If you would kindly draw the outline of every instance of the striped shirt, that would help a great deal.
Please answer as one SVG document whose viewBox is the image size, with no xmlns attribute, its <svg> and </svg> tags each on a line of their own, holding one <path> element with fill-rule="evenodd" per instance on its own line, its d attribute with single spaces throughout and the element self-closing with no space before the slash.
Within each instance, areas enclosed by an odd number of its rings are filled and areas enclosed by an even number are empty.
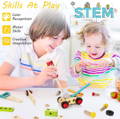
<svg viewBox="0 0 120 119">
<path fill-rule="evenodd" d="M 103 57 L 97 59 L 93 59 L 90 57 L 89 56 L 86 52 L 82 51 L 83 52 L 77 51 L 74 58 L 74 63 L 76 64 L 80 62 L 80 60 L 87 61 L 85 62 L 89 62 L 92 64 L 89 66 L 82 66 L 81 69 L 81 73 L 77 76 L 76 80 L 77 79 L 80 84 L 80 85 L 84 85 L 89 82 L 91 82 L 92 86 L 91 84 L 91 87 L 98 88 L 104 88 L 110 84 L 114 78 L 114 75 L 115 67 L 109 66 L 100 66 L 99 64 L 103 62 L 105 60 L 111 61 L 117 58 L 120 60 L 120 57 L 117 55 L 110 53 L 105 53 L 103 56 Z"/>
</svg>

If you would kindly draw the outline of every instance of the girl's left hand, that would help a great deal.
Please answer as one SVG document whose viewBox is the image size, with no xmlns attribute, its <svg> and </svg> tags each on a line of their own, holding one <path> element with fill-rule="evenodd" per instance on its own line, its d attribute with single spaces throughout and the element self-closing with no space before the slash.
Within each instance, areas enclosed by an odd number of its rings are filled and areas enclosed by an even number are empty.
<svg viewBox="0 0 120 119">
<path fill-rule="evenodd" d="M 98 64 L 98 66 L 103 67 L 110 66 L 114 66 L 114 62 L 111 60 L 104 60 Z"/>
</svg>

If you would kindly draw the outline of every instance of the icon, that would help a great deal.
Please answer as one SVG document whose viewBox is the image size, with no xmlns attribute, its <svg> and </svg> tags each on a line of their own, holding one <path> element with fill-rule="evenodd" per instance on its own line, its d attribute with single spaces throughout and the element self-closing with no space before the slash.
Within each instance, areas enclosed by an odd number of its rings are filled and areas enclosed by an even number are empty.
<svg viewBox="0 0 120 119">
<path fill-rule="evenodd" d="M 3 12 L 5 13 L 2 13 L 2 21 L 11 21 L 11 13 L 7 12 Z"/>
<path fill-rule="evenodd" d="M 11 32 L 11 26 L 9 25 L 3 25 L 2 28 L 2 33 L 5 34 L 10 34 Z"/>
<path fill-rule="evenodd" d="M 2 45 L 11 45 L 11 37 L 2 37 Z"/>
</svg>

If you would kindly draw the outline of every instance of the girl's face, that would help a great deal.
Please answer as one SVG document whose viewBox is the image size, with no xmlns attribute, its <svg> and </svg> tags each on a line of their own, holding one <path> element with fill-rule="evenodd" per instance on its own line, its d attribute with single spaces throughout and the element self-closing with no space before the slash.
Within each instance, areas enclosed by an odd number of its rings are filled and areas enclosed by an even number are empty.
<svg viewBox="0 0 120 119">
<path fill-rule="evenodd" d="M 34 40 L 34 48 L 36 52 L 38 55 L 42 55 L 49 52 L 53 51 L 57 46 L 61 45 L 62 41 L 63 43 L 64 37 L 64 33 L 62 30 L 57 36 L 49 37 L 45 37 L 41 39 L 41 38 L 36 40 L 35 42 Z"/>
<path fill-rule="evenodd" d="M 96 33 L 94 34 L 89 34 L 91 35 L 86 34 L 84 35 L 85 41 L 85 47 L 88 54 L 88 55 L 94 59 L 101 57 L 104 53 L 105 51 L 105 44 L 103 43 L 102 34 L 100 33 Z"/>
</svg>

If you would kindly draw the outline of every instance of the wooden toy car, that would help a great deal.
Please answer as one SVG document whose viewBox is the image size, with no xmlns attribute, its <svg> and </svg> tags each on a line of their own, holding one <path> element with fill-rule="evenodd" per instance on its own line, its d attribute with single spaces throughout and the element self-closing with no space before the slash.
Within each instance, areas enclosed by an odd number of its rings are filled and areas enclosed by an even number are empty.
<svg viewBox="0 0 120 119">
<path fill-rule="evenodd" d="M 83 101 L 83 99 L 77 95 L 80 93 L 89 86 L 92 84 L 90 83 L 89 83 L 87 84 L 81 88 L 76 92 L 68 97 L 58 97 L 57 100 L 58 103 L 61 103 L 62 108 L 67 108 L 70 106 L 68 105 L 76 104 L 80 105 Z"/>
<path fill-rule="evenodd" d="M 60 103 L 62 108 L 64 108 L 64 109 L 69 107 L 69 105 L 76 104 L 80 105 L 83 101 L 81 97 L 67 97 L 69 98 L 65 97 L 58 97 L 57 102 Z"/>
</svg>

